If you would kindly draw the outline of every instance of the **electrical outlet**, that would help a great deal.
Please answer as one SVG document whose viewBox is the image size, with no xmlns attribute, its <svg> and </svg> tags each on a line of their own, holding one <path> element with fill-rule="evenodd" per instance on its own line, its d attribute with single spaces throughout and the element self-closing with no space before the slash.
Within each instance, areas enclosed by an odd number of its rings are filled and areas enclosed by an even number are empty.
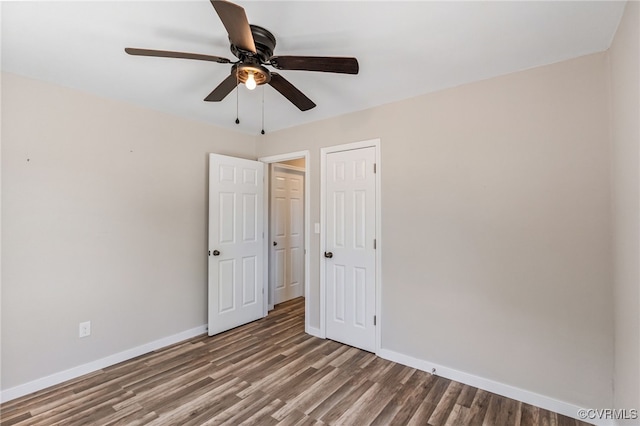
<svg viewBox="0 0 640 426">
<path fill-rule="evenodd" d="M 91 323 L 90 321 L 86 321 L 79 324 L 79 336 L 80 338 L 89 336 L 91 333 Z"/>
</svg>

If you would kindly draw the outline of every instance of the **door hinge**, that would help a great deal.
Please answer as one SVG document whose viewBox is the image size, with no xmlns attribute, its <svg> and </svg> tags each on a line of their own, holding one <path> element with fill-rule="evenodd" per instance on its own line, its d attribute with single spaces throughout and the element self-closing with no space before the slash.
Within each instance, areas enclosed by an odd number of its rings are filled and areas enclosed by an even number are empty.
<svg viewBox="0 0 640 426">
<path fill-rule="evenodd" d="M 377 247 L 377 240 L 375 239 L 374 238 L 373 245 L 374 251 Z"/>
<path fill-rule="evenodd" d="M 373 325 L 376 326 L 377 324 L 377 318 L 375 314 L 373 320 Z"/>
<path fill-rule="evenodd" d="M 377 173 L 377 164 L 375 163 L 373 163 L 373 170 L 374 174 Z"/>
</svg>

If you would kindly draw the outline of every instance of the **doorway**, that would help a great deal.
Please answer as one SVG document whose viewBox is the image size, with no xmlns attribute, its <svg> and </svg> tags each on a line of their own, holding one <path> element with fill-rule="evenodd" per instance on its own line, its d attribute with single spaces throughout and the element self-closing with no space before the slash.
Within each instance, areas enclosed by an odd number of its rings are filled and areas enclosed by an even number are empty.
<svg viewBox="0 0 640 426">
<path fill-rule="evenodd" d="M 286 266 L 288 257 L 288 266 L 294 266 L 293 270 L 289 271 L 290 277 L 294 278 L 290 282 L 301 280 L 299 288 L 294 290 L 305 296 L 305 332 L 309 333 L 309 281 L 310 255 L 310 182 L 308 170 L 310 158 L 310 151 L 299 151 L 285 154 L 259 158 L 258 161 L 265 163 L 264 194 L 264 208 L 265 214 L 264 223 L 265 237 L 264 252 L 269 254 L 264 273 L 264 281 L 267 285 L 267 297 L 264 298 L 265 310 L 272 310 L 277 300 L 276 294 L 278 278 L 276 274 L 281 273 L 280 278 L 284 275 L 286 280 L 286 273 L 278 272 L 278 266 Z M 299 251 L 293 254 L 297 256 L 294 265 L 291 258 L 293 253 L 285 251 L 276 252 L 275 247 L 283 248 L 283 241 L 271 235 L 273 216 L 271 201 L 271 183 L 275 173 L 282 173 L 283 168 L 293 171 L 297 171 L 299 175 L 303 172 L 301 182 L 303 188 L 302 203 L 302 235 L 293 244 L 297 244 L 301 241 L 302 246 Z M 291 268 L 280 268 L 281 272 Z M 274 166 L 277 164 L 284 164 L 284 166 Z M 296 293 L 290 291 L 289 296 Z M 290 287 L 287 291 L 294 289 Z"/>
<path fill-rule="evenodd" d="M 271 244 L 268 256 L 269 268 L 269 294 L 274 305 L 299 297 L 304 296 L 304 191 L 305 169 L 304 159 L 270 164 L 270 183 L 269 194 L 270 200 L 268 233 Z"/>
</svg>

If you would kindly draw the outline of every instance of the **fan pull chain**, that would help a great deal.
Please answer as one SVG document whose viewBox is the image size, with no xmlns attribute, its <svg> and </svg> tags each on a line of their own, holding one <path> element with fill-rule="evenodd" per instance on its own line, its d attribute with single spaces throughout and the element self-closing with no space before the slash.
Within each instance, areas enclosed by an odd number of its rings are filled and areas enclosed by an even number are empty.
<svg viewBox="0 0 640 426">
<path fill-rule="evenodd" d="M 238 124 L 240 123 L 239 116 L 239 77 L 237 71 L 236 73 L 236 118 L 235 123 Z"/>
<path fill-rule="evenodd" d="M 265 91 L 264 86 L 263 84 L 262 95 L 262 127 L 261 134 L 263 135 L 265 134 L 264 125 L 264 113 L 265 95 Z"/>
</svg>

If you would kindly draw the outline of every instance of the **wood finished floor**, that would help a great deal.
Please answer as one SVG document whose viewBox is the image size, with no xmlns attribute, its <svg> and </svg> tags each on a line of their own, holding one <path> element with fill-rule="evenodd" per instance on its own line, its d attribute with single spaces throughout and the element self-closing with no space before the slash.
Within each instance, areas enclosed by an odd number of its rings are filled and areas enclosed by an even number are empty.
<svg viewBox="0 0 640 426">
<path fill-rule="evenodd" d="M 480 425 L 499 426 L 516 425 L 575 426 L 587 424 L 573 419 L 379 358 L 372 354 L 328 340 L 323 340 L 304 334 L 304 302 L 302 298 L 281 304 L 266 318 L 213 337 L 200 336 L 33 394 L 3 404 L 0 408 L 1 426 L 18 425 L 237 425 L 246 424 L 269 425 Z"/>
</svg>

